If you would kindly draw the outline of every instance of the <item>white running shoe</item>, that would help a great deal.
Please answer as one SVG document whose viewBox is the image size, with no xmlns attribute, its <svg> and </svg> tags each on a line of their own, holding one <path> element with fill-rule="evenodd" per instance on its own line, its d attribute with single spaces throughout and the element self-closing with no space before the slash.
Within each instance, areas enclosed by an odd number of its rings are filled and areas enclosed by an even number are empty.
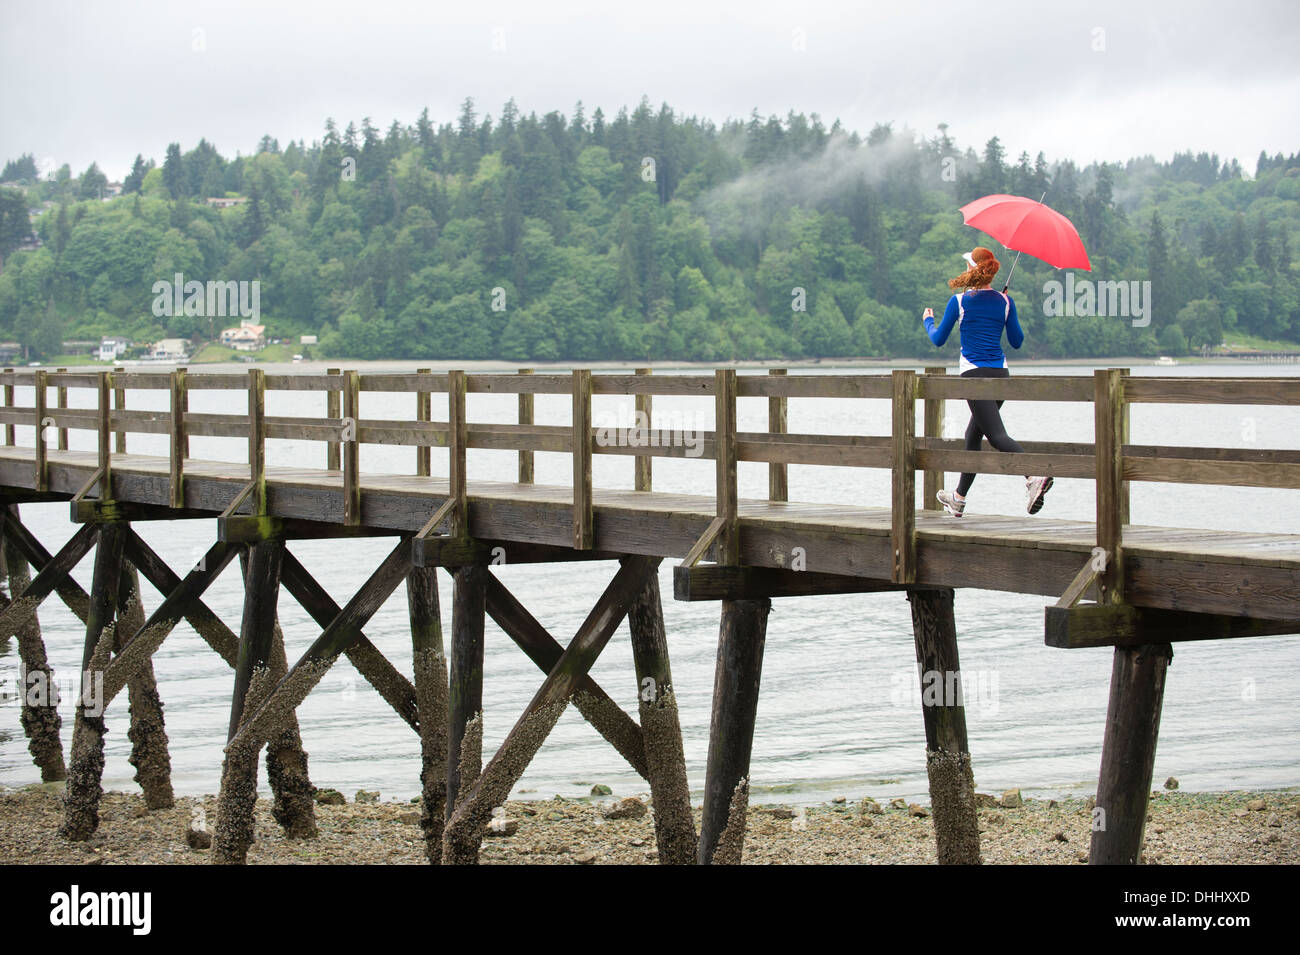
<svg viewBox="0 0 1300 955">
<path fill-rule="evenodd" d="M 1027 478 L 1026 484 L 1027 490 L 1027 512 L 1032 515 L 1038 513 L 1042 508 L 1047 491 L 1052 487 L 1054 482 L 1051 476 L 1035 478 Z"/>
<path fill-rule="evenodd" d="M 945 490 L 939 490 L 936 495 L 937 499 L 943 504 L 947 513 L 958 518 L 962 517 L 964 513 L 965 500 L 957 500 L 952 492 Z"/>
</svg>

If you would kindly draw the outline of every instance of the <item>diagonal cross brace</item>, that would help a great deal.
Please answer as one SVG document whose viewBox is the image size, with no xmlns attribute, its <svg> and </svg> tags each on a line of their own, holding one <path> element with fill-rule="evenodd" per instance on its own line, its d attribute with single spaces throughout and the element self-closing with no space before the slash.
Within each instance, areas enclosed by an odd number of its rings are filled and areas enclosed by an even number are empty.
<svg viewBox="0 0 1300 955">
<path fill-rule="evenodd" d="M 371 641 L 358 631 L 356 644 L 343 651 L 355 668 L 393 708 L 397 714 L 415 730 L 419 732 L 418 708 L 415 688 L 406 677 L 391 664 Z M 343 611 L 297 559 L 286 549 L 283 556 L 281 572 L 281 583 L 322 629 L 328 627 Z"/>
<path fill-rule="evenodd" d="M 550 673 L 562 657 L 564 649 L 494 575 L 487 574 L 485 610 L 498 625 L 544 673 Z M 575 706 L 588 721 L 629 763 L 640 776 L 648 779 L 644 736 L 638 723 L 625 713 L 588 674 L 578 682 L 573 698 Z"/>
<path fill-rule="evenodd" d="M 52 559 L 46 554 L 46 560 L 42 565 L 32 561 L 38 572 L 21 594 L 12 596 L 10 603 L 0 613 L 0 639 L 4 639 L 17 632 L 38 609 L 48 595 L 64 585 L 70 573 L 95 543 L 97 528 L 86 524 L 77 531 Z M 9 529 L 13 529 L 14 523 L 6 519 Z M 84 608 L 81 615 L 84 623 Z"/>
<path fill-rule="evenodd" d="M 146 621 L 143 627 L 126 642 L 104 670 L 103 706 L 107 705 L 127 683 L 135 669 L 153 655 L 180 620 L 185 617 L 185 612 L 220 574 L 235 554 L 237 549 L 219 541 L 210 549 L 199 567 L 192 570 L 178 586 L 172 589 Z"/>
<path fill-rule="evenodd" d="M 5 514 L 5 536 L 12 541 L 28 562 L 38 573 L 46 568 L 54 559 L 36 537 L 17 519 L 11 514 Z M 70 575 L 64 574 L 56 583 L 54 589 L 63 601 L 83 624 L 88 613 L 89 597 Z"/>
<path fill-rule="evenodd" d="M 363 637 L 361 629 L 406 577 L 411 568 L 411 539 L 403 538 L 354 596 L 253 713 L 245 718 L 237 733 L 228 743 L 227 750 L 239 747 L 260 747 L 278 730 L 286 715 L 294 711 L 321 679 L 340 654 L 357 644 Z"/>
<path fill-rule="evenodd" d="M 477 780 L 458 799 L 456 808 L 444 831 L 444 860 L 461 861 L 474 856 L 480 835 L 494 808 L 503 803 L 554 726 L 568 702 L 661 562 L 661 558 L 637 556 L 623 558 L 619 569 L 548 676 Z"/>
</svg>

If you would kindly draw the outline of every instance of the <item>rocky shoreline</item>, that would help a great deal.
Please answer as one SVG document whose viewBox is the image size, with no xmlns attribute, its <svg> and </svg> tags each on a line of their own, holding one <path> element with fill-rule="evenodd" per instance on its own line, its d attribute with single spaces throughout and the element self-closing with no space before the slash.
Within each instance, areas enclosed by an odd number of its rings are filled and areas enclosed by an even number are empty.
<svg viewBox="0 0 1300 955">
<path fill-rule="evenodd" d="M 149 811 L 140 794 L 109 792 L 102 797 L 100 830 L 86 843 L 67 843 L 56 834 L 62 817 L 62 783 L 0 791 L 0 864 L 207 864 L 212 856 L 200 833 L 211 828 L 216 812 L 216 797 L 180 797 L 173 808 Z M 934 830 L 927 807 L 900 799 L 851 801 L 838 796 L 832 803 L 810 806 L 752 805 L 748 812 L 744 862 L 751 864 L 935 864 Z M 1155 864 L 1294 864 L 1300 861 L 1300 793 L 1292 791 L 1207 793 L 1153 792 L 1143 862 Z M 493 820 L 480 857 L 484 864 L 650 864 L 658 861 L 651 811 L 646 795 L 618 797 L 599 786 L 590 798 L 508 802 Z M 351 801 L 331 790 L 317 790 L 318 839 L 288 840 L 271 818 L 269 799 L 259 798 L 256 810 L 256 841 L 248 854 L 249 864 L 425 864 L 417 804 L 382 800 L 378 793 L 360 793 Z M 1076 865 L 1086 861 L 1092 814 L 1091 799 L 1034 800 L 1015 792 L 981 796 L 978 810 L 982 861 L 994 864 L 1040 863 Z"/>
</svg>

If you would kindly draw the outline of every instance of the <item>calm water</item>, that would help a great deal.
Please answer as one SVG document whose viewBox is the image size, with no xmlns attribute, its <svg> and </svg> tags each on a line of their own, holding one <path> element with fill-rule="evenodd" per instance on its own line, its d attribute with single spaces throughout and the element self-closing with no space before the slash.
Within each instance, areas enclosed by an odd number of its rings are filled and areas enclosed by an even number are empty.
<svg viewBox="0 0 1300 955">
<path fill-rule="evenodd" d="M 813 802 L 840 795 L 925 796 L 924 745 L 908 605 L 903 595 L 882 594 L 778 600 L 770 617 L 752 768 L 755 800 Z M 962 589 L 955 601 L 976 783 L 987 791 L 1017 786 L 1041 795 L 1093 790 L 1099 763 L 1111 659 L 1109 650 L 1056 651 L 1042 645 L 1042 598 Z M 1288 677 L 1300 662 L 1300 642 L 1279 637 L 1178 645 L 1170 672 L 1154 778 L 1176 775 L 1187 790 L 1300 786 L 1300 685 Z M 378 789 L 388 798 L 418 793 L 419 741 L 343 659 L 298 710 L 314 783 L 343 790 Z M 178 793 L 212 793 L 218 787 L 232 671 L 183 623 L 155 655 Z M 1147 524 L 1300 533 L 1295 491 L 1144 484 L 1132 486 L 1132 519 Z M 671 599 L 671 560 L 661 570 L 665 618 L 682 721 L 688 773 L 697 795 L 703 785 L 717 632 L 717 604 L 678 604 Z M 1295 408 L 1137 405 L 1131 414 L 1134 443 L 1300 449 Z M 517 795 L 583 795 L 598 781 L 622 794 L 644 792 L 645 784 L 575 711 L 569 710 L 524 777 Z M 568 642 L 614 570 L 614 564 L 496 567 L 502 580 L 561 642 Z M 542 674 L 489 619 L 485 660 L 485 752 L 494 750 L 536 689 Z M 351 543 L 299 542 L 292 550 L 342 604 L 392 545 L 383 539 Z M 791 466 L 792 500 L 888 504 L 888 472 Z M 887 434 L 890 414 L 885 401 L 790 400 L 790 431 Z M 0 645 L 0 785 L 15 786 L 40 781 L 27 753 L 14 695 L 19 674 L 16 645 Z M 1091 441 L 1091 406 L 1018 402 L 1003 409 L 1010 432 L 1021 439 Z M 214 537 L 212 521 L 136 525 L 140 534 L 177 570 L 192 565 Z M 47 647 L 61 682 L 79 667 L 83 634 L 72 615 L 53 598 L 41 613 Z M 411 673 L 405 596 L 400 588 L 365 630 L 400 670 Z M 592 674 L 629 712 L 636 712 L 636 684 L 625 626 L 605 651 Z M 105 789 L 133 791 L 125 699 L 109 708 Z M 972 512 L 1024 515 L 1022 479 L 980 476 L 969 499 Z M 712 493 L 714 465 L 708 460 L 655 461 L 656 490 Z M 66 505 L 23 505 L 24 520 L 53 552 L 71 534 Z M 1059 479 L 1044 514 L 1091 520 L 1092 482 Z M 655 398 L 656 423 L 712 428 L 712 400 Z M 1133 369 L 1138 374 L 1297 376 L 1300 367 L 1231 365 Z M 234 564 L 207 593 L 208 603 L 237 630 L 243 593 Z M 279 607 L 292 661 L 320 632 L 286 593 Z M 475 479 L 514 479 L 513 452 L 469 451 L 471 490 Z M 313 443 L 272 441 L 267 448 L 270 464 L 324 463 L 324 447 Z M 411 471 L 414 451 L 367 446 L 362 471 Z M 512 421 L 514 396 L 470 395 L 471 421 Z M 322 396 L 272 392 L 268 414 L 323 415 Z M 631 487 L 632 459 L 597 456 L 595 486 Z M 194 457 L 243 461 L 244 441 L 200 438 L 191 442 Z M 364 417 L 410 417 L 411 396 L 366 395 Z M 568 456 L 537 454 L 538 482 L 568 484 Z M 239 398 L 202 391 L 190 396 L 193 411 L 243 411 Z M 740 464 L 741 497 L 766 496 L 766 466 Z M 538 396 L 537 422 L 568 424 L 568 398 Z M 595 398 L 596 425 L 630 416 L 631 399 Z M 740 429 L 765 430 L 766 401 L 740 399 Z M 960 436 L 966 424 L 964 405 L 949 402 L 947 435 Z M 132 435 L 131 451 L 166 454 L 161 437 Z M 132 406 L 164 408 L 166 394 L 132 392 Z M 64 682 L 64 749 L 71 747 L 72 691 Z M 1024 373 L 1090 374 L 1090 368 L 1023 368 Z M 449 577 L 441 577 L 444 627 L 450 620 Z M 88 588 L 92 560 L 86 559 L 75 575 Z M 445 452 L 434 451 L 434 473 L 446 474 Z M 89 447 L 90 435 L 73 435 L 73 447 Z M 149 609 L 161 598 L 144 585 Z M 446 414 L 435 395 L 434 419 Z"/>
</svg>

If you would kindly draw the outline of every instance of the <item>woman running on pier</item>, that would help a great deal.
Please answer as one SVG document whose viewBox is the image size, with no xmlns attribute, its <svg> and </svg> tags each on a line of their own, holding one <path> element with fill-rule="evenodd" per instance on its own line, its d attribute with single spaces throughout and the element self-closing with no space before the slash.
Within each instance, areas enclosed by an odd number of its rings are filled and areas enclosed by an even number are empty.
<svg viewBox="0 0 1300 955">
<path fill-rule="evenodd" d="M 950 288 L 960 290 L 948 301 L 942 321 L 936 326 L 932 309 L 927 307 L 922 317 L 926 331 L 934 346 L 943 346 L 955 325 L 960 327 L 960 373 L 962 377 L 1008 378 L 1009 371 L 1001 343 L 1004 327 L 1009 344 L 1018 350 L 1024 339 L 1014 302 L 1007 294 L 991 289 L 991 282 L 1001 266 L 992 251 L 984 247 L 962 254 L 970 268 L 948 282 Z M 1022 447 L 1007 433 L 1000 415 L 1001 400 L 968 400 L 971 418 L 965 434 L 965 450 L 978 451 L 985 436 L 996 450 L 1006 452 L 1022 452 Z M 975 478 L 974 473 L 963 473 L 955 491 L 940 490 L 936 496 L 953 517 L 963 517 L 967 494 Z M 1041 509 L 1045 495 L 1053 483 L 1052 477 L 1027 477 L 1026 481 L 1028 513 L 1035 514 Z"/>
</svg>

